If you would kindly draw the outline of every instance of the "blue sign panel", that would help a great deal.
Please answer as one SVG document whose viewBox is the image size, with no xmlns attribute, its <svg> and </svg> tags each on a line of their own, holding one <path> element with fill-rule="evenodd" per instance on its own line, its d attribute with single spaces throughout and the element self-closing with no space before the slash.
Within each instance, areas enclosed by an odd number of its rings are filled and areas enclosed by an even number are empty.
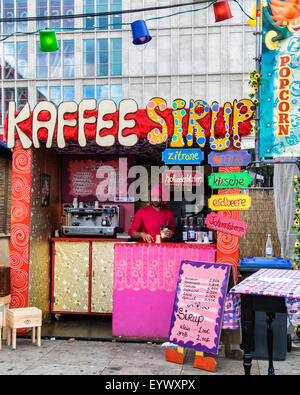
<svg viewBox="0 0 300 395">
<path fill-rule="evenodd" d="M 166 149 L 162 154 L 162 160 L 163 160 L 165 164 L 195 165 L 200 164 L 203 160 L 203 152 L 199 149 Z"/>
<path fill-rule="evenodd" d="M 251 156 L 247 151 L 243 150 L 239 151 L 229 151 L 215 152 L 211 152 L 208 157 L 208 162 L 211 166 L 215 167 L 226 166 L 247 166 L 251 161 Z"/>
</svg>

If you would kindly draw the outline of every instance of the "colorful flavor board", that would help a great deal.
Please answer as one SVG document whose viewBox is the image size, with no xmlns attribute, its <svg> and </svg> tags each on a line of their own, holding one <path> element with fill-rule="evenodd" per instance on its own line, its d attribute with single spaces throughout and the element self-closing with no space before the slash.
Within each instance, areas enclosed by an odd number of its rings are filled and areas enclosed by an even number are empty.
<svg viewBox="0 0 300 395">
<path fill-rule="evenodd" d="M 208 185 L 213 189 L 218 189 L 247 188 L 251 183 L 251 177 L 248 173 L 244 172 L 240 172 L 242 173 L 212 173 L 208 178 Z"/>
<path fill-rule="evenodd" d="M 241 151 L 233 151 L 215 152 L 211 152 L 208 156 L 208 162 L 212 167 L 229 166 L 247 166 L 251 161 L 251 156 L 248 152 L 244 150 L 239 150 Z"/>
<path fill-rule="evenodd" d="M 208 228 L 216 230 L 220 232 L 228 233 L 229 234 L 240 237 L 245 235 L 247 231 L 247 226 L 246 222 L 235 219 L 218 214 L 212 212 L 206 216 L 206 220 L 205 223 Z"/>
<path fill-rule="evenodd" d="M 222 195 L 218 194 L 220 195 L 212 195 L 210 199 L 208 201 L 208 205 L 210 209 L 215 211 L 228 210 L 246 210 L 250 208 L 251 206 L 251 198 L 249 195 L 243 194 L 231 194 L 233 195 L 226 194 Z"/>
<path fill-rule="evenodd" d="M 167 149 L 163 151 L 162 156 L 162 160 L 163 160 L 165 164 L 171 164 L 196 165 L 200 164 L 203 160 L 204 156 L 203 152 L 199 149 Z"/>
</svg>

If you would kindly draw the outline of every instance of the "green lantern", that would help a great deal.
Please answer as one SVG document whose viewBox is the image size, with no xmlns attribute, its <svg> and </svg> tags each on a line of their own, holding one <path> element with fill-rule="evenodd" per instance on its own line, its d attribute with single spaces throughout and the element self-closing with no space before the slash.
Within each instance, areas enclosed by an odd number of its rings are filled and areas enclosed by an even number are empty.
<svg viewBox="0 0 300 395">
<path fill-rule="evenodd" d="M 39 32 L 40 38 L 40 51 L 46 52 L 50 52 L 57 51 L 59 48 L 59 46 L 57 42 L 55 30 L 47 29 L 46 30 L 42 30 Z"/>
</svg>

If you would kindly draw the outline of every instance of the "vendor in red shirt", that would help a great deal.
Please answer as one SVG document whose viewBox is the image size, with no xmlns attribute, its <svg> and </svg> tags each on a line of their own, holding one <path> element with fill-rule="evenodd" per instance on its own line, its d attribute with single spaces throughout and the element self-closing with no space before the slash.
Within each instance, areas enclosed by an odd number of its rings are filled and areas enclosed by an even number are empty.
<svg viewBox="0 0 300 395">
<path fill-rule="evenodd" d="M 173 211 L 165 207 L 168 194 L 165 188 L 161 185 L 157 185 L 151 189 L 151 204 L 138 210 L 133 219 L 131 227 L 128 232 L 131 237 L 149 243 L 156 241 L 156 235 L 161 235 L 161 226 L 165 225 L 167 229 L 164 232 L 162 241 L 165 241 L 174 235 L 176 228 Z"/>
</svg>

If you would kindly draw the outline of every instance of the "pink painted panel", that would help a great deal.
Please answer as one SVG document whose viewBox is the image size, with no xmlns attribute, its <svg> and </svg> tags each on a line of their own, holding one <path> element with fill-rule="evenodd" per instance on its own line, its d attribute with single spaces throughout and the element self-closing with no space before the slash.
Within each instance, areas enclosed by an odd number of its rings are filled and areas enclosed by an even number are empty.
<svg viewBox="0 0 300 395">
<path fill-rule="evenodd" d="M 113 336 L 136 337 L 155 337 L 164 338 L 168 337 L 180 265 L 183 260 L 207 262 L 215 263 L 215 246 L 199 245 L 190 245 L 175 243 L 156 244 L 132 243 L 121 243 L 115 245 L 114 278 L 113 311 L 112 330 Z"/>
</svg>

